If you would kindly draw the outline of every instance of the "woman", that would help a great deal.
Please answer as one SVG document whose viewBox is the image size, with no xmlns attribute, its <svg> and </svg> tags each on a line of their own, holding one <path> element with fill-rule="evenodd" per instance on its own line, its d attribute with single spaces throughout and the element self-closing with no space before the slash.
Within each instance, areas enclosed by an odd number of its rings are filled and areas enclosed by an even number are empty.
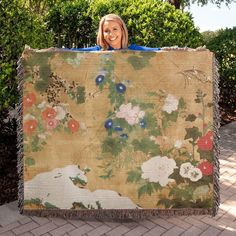
<svg viewBox="0 0 236 236">
<path fill-rule="evenodd" d="M 152 51 L 156 51 L 161 49 L 159 48 L 153 48 L 141 46 L 138 46 L 132 43 L 129 47 L 128 44 L 128 32 L 126 26 L 124 22 L 118 15 L 114 14 L 110 14 L 103 16 L 100 21 L 97 38 L 97 46 L 86 48 L 76 48 L 71 50 L 86 51 L 90 51 L 111 50 L 117 50 L 124 49 L 135 50 Z"/>
</svg>

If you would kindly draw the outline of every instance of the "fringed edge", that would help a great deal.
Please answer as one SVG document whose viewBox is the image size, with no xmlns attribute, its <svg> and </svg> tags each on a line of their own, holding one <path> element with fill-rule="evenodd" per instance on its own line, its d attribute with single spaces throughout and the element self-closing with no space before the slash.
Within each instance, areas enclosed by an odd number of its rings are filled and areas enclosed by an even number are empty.
<svg viewBox="0 0 236 236">
<path fill-rule="evenodd" d="M 185 216 L 194 215 L 212 215 L 212 208 L 208 209 L 196 208 L 184 208 L 182 209 L 114 209 L 82 210 L 67 210 L 63 209 L 57 210 L 59 209 L 31 210 L 24 210 L 23 213 L 30 216 L 51 217 L 58 217 L 70 219 L 80 218 L 83 219 L 100 219 L 104 218 L 115 219 L 144 219 L 149 217 L 162 216 L 182 216 L 187 215 Z"/>
<path fill-rule="evenodd" d="M 24 80 L 23 82 L 24 73 L 24 69 L 22 64 L 23 58 L 22 60 L 22 56 L 17 63 L 18 88 L 19 98 L 18 103 L 16 107 L 17 115 L 17 120 L 16 118 L 17 124 L 17 169 L 19 178 L 18 185 L 18 206 L 20 213 L 23 213 L 24 193 L 24 170 L 23 149 L 23 86 Z"/>
<path fill-rule="evenodd" d="M 212 68 L 213 78 L 213 147 L 214 151 L 213 168 L 213 203 L 214 203 L 213 207 L 212 216 L 216 216 L 217 213 L 219 208 L 220 202 L 220 191 L 219 176 L 220 168 L 219 170 L 220 162 L 219 164 L 220 148 L 220 143 L 219 145 L 220 137 L 219 132 L 220 122 L 219 101 L 219 75 L 218 71 L 219 67 L 218 61 L 216 59 L 214 53 L 213 55 L 213 64 Z"/>
</svg>

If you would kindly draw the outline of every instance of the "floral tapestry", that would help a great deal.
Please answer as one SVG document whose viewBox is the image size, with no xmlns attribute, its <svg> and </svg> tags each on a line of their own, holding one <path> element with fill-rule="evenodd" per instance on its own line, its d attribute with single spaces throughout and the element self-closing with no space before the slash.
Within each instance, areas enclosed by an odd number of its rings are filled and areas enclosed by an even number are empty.
<svg viewBox="0 0 236 236">
<path fill-rule="evenodd" d="M 19 133 L 22 143 L 19 158 L 19 166 L 22 176 L 19 195 L 22 211 L 26 213 L 42 214 L 44 211 L 48 214 L 62 211 L 66 214 L 78 215 L 89 214 L 95 215 L 108 214 L 135 216 L 136 212 L 156 214 L 162 213 L 215 214 L 217 203 L 217 167 L 215 138 L 214 63 L 214 55 L 207 50 L 203 51 L 188 50 L 182 51 L 167 51 L 163 50 L 156 52 L 126 51 L 82 52 L 59 49 L 52 51 L 25 49 L 20 62 L 20 70 L 22 99 L 20 107 L 21 115 Z"/>
</svg>

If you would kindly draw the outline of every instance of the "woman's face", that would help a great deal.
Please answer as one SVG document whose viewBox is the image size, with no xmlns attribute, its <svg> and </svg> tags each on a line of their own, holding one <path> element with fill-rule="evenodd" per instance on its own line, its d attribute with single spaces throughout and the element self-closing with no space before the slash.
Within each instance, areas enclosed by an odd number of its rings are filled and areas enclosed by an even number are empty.
<svg viewBox="0 0 236 236">
<path fill-rule="evenodd" d="M 103 35 L 105 40 L 108 44 L 110 46 L 115 49 L 119 49 L 121 48 L 122 34 L 122 30 L 119 24 L 115 21 L 105 21 L 103 25 Z"/>
</svg>

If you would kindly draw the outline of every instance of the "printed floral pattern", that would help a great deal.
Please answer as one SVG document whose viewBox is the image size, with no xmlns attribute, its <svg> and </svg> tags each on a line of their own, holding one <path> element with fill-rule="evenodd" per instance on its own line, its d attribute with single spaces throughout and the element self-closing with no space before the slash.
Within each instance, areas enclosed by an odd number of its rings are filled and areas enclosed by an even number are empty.
<svg viewBox="0 0 236 236">
<path fill-rule="evenodd" d="M 148 73 L 156 67 L 150 59 L 159 55 L 155 53 L 126 52 L 104 53 L 93 54 L 89 53 L 71 52 L 65 55 L 52 56 L 41 54 L 39 65 L 33 67 L 31 59 L 37 56 L 35 55 L 26 58 L 26 64 L 29 68 L 25 79 L 26 83 L 23 99 L 24 112 L 23 116 L 25 176 L 29 176 L 29 180 L 25 182 L 26 190 L 25 207 L 43 208 L 86 209 L 104 209 L 123 208 L 128 209 L 145 208 L 210 208 L 212 204 L 212 195 L 213 191 L 212 178 L 214 173 L 213 162 L 213 152 L 212 99 L 209 95 L 213 85 L 209 82 L 205 83 L 199 79 L 193 84 L 188 85 L 195 94 L 186 94 L 186 83 L 178 82 L 179 92 L 165 85 L 160 85 L 161 73 L 154 80 Z M 44 189 L 45 186 L 36 186 L 39 181 L 47 181 L 50 188 Z M 86 74 L 84 67 L 85 63 L 95 63 Z M 128 73 L 122 73 L 116 68 L 122 63 Z M 177 67 L 183 70 L 173 76 L 184 75 L 182 71 L 187 71 L 184 64 Z M 63 138 L 70 143 L 67 150 L 59 146 L 64 143 Z M 63 70 L 57 66 L 58 61 L 63 65 Z M 66 156 L 60 157 L 62 149 Z M 61 168 L 61 160 L 66 167 Z M 65 197 L 61 199 L 62 192 Z M 42 173 L 42 169 L 48 170 Z"/>
</svg>

